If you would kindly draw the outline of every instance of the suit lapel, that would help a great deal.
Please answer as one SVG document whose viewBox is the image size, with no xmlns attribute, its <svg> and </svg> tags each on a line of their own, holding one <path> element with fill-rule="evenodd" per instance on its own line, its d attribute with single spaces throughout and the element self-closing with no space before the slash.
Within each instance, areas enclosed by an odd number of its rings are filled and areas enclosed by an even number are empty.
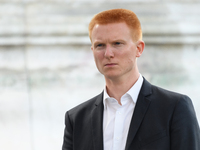
<svg viewBox="0 0 200 150">
<path fill-rule="evenodd" d="M 135 108 L 130 125 L 129 131 L 127 139 L 126 147 L 125 150 L 128 150 L 131 145 L 132 142 L 139 128 L 146 113 L 151 102 L 147 97 L 147 96 L 151 94 L 151 84 L 149 83 L 144 79 L 142 87 L 140 92 L 138 98 Z"/>
<path fill-rule="evenodd" d="M 103 150 L 103 100 L 102 102 L 103 98 L 103 91 L 98 97 L 97 95 L 97 99 L 93 110 L 92 111 L 91 115 L 92 131 L 92 138 L 94 145 L 94 149 L 97 150 Z"/>
</svg>

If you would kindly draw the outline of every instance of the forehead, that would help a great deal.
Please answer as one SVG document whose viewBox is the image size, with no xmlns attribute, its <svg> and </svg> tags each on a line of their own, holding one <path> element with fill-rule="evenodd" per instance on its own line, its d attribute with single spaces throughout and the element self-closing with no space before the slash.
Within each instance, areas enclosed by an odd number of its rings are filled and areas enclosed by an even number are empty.
<svg viewBox="0 0 200 150">
<path fill-rule="evenodd" d="M 92 32 L 92 36 L 91 34 L 92 39 L 104 36 L 108 37 L 115 36 L 113 37 L 118 36 L 130 36 L 130 29 L 126 23 L 124 22 L 119 22 L 121 23 L 117 23 L 101 24 L 96 24 L 93 29 Z"/>
<path fill-rule="evenodd" d="M 99 24 L 96 24 L 93 29 L 92 32 L 95 32 L 93 31 L 98 29 L 99 30 L 105 30 L 105 29 L 109 30 L 114 29 L 119 30 L 117 29 L 124 30 L 130 30 L 130 29 L 126 23 L 124 22 L 118 22 L 116 23 Z"/>
</svg>

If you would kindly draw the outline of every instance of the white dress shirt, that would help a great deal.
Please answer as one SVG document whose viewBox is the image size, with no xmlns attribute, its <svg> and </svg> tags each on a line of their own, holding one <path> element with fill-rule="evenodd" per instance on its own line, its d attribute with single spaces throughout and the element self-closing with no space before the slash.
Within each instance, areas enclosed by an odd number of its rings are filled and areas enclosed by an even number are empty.
<svg viewBox="0 0 200 150">
<path fill-rule="evenodd" d="M 103 127 L 103 134 L 104 150 L 124 150 L 125 148 L 128 133 L 131 120 L 136 102 L 143 82 L 143 79 L 141 74 L 136 83 L 132 86 L 130 90 L 121 97 L 121 103 L 122 105 L 119 104 L 117 100 L 111 97 L 107 94 L 106 87 L 104 90 L 104 95 L 103 102 L 104 106 Z"/>
</svg>

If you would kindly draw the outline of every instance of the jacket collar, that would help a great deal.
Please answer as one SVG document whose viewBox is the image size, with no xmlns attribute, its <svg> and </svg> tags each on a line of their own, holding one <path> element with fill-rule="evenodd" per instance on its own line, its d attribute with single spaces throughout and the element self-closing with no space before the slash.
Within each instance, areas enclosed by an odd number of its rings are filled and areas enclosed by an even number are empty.
<svg viewBox="0 0 200 150">
<path fill-rule="evenodd" d="M 92 111 L 91 115 L 92 131 L 92 137 L 93 139 L 92 138 L 94 145 L 94 149 L 97 150 L 103 150 L 103 108 L 104 110 L 103 105 L 103 91 L 101 94 L 97 96 L 94 109 Z"/>
<path fill-rule="evenodd" d="M 130 125 L 129 131 L 127 139 L 127 141 L 126 145 L 125 150 L 128 150 L 131 145 L 132 142 L 141 124 L 146 113 L 151 102 L 151 100 L 147 97 L 152 94 L 151 88 L 151 84 L 144 78 L 143 84 L 140 92 L 138 98 L 135 108 Z"/>
<path fill-rule="evenodd" d="M 147 97 L 152 94 L 151 88 L 151 84 L 144 78 L 142 87 L 141 88 L 138 98 L 135 108 L 132 118 L 130 126 L 126 144 L 125 150 L 128 150 L 139 128 L 151 102 L 151 100 Z M 103 101 L 103 92 L 97 96 L 94 109 L 92 110 L 91 117 L 92 128 L 92 132 L 94 147 L 95 150 L 103 150 L 103 108 L 104 110 Z"/>
</svg>

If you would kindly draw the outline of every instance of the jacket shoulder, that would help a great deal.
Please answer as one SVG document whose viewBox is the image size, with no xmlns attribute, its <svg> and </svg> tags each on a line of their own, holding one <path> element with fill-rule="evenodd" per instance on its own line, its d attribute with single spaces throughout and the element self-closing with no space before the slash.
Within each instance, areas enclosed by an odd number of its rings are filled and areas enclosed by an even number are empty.
<svg viewBox="0 0 200 150">
<path fill-rule="evenodd" d="M 190 98 L 186 95 L 176 92 L 165 89 L 154 85 L 152 85 L 152 94 L 156 96 L 157 97 L 164 98 L 165 100 L 169 99 L 168 100 L 174 101 L 182 99 L 187 100 L 191 101 L 190 100 Z"/>
<path fill-rule="evenodd" d="M 177 102 L 181 99 L 188 101 L 188 100 L 191 101 L 189 97 L 186 95 L 176 92 L 168 90 L 152 84 L 150 83 L 145 79 L 144 80 L 143 84 L 140 94 L 141 94 L 146 97 L 152 101 L 158 101 L 164 103 L 168 103 L 168 102 L 172 103 L 176 103 Z"/>
<path fill-rule="evenodd" d="M 103 104 L 103 92 L 101 93 L 98 95 L 97 95 L 94 97 L 82 103 L 67 111 L 67 112 L 69 115 L 69 116 L 78 114 L 82 114 L 87 112 L 91 112 L 91 110 L 93 110 L 96 105 L 101 104 L 101 101 Z"/>
</svg>

